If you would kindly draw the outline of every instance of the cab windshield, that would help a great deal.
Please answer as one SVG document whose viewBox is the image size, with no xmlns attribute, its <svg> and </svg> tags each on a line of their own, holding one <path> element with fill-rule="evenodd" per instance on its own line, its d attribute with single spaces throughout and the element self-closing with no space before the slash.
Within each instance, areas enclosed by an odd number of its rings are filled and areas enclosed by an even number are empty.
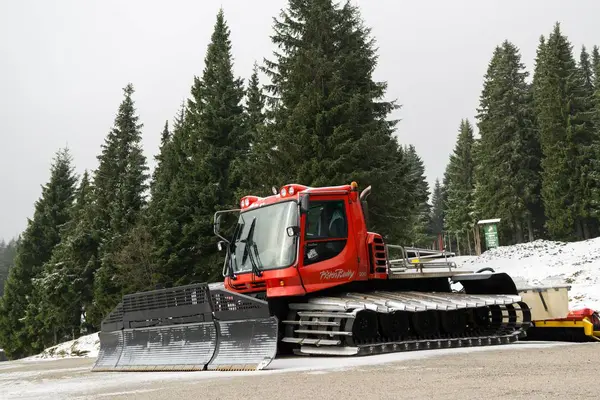
<svg viewBox="0 0 600 400">
<path fill-rule="evenodd" d="M 288 201 L 254 209 L 241 213 L 238 220 L 238 226 L 232 244 L 231 265 L 235 273 L 253 271 L 253 260 L 255 264 L 255 269 L 264 270 L 283 268 L 293 264 L 296 257 L 296 241 L 294 236 L 290 237 L 287 233 L 287 227 L 298 225 L 298 206 L 296 202 Z"/>
</svg>

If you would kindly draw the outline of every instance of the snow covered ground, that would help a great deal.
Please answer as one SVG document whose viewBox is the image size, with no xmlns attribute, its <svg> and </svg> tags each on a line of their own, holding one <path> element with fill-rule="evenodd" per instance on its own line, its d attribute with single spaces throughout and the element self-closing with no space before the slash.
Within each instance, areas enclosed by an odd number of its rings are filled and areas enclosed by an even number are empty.
<svg viewBox="0 0 600 400">
<path fill-rule="evenodd" d="M 62 343 L 44 350 L 43 352 L 37 355 L 29 357 L 23 359 L 23 361 L 37 361 L 45 359 L 59 359 L 64 358 L 87 357 L 95 358 L 98 356 L 99 346 L 99 341 L 97 332 L 89 335 L 83 336 L 75 340 Z"/>
<path fill-rule="evenodd" d="M 568 284 L 572 286 L 569 292 L 570 308 L 588 307 L 600 310 L 600 237 L 590 240 L 571 243 L 554 242 L 541 240 L 517 245 L 500 247 L 485 252 L 479 257 L 462 256 L 454 258 L 459 267 L 478 269 L 491 266 L 496 272 L 507 272 L 516 282 L 524 282 L 530 285 L 535 286 L 550 284 Z"/>
</svg>

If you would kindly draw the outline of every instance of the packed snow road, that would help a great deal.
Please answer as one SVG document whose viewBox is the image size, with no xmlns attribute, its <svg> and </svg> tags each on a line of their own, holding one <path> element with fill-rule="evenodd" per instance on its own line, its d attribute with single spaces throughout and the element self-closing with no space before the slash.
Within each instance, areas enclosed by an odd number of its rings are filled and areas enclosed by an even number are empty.
<svg viewBox="0 0 600 400">
<path fill-rule="evenodd" d="M 374 399 L 430 398 L 459 399 L 481 397 L 489 398 L 536 399 L 563 397 L 574 398 L 597 398 L 597 387 L 589 383 L 597 380 L 597 368 L 600 357 L 600 344 L 522 343 L 511 345 L 465 349 L 438 350 L 391 354 L 350 359 L 296 358 L 275 360 L 268 371 L 252 372 L 206 372 L 90 373 L 94 358 L 74 358 L 58 360 L 36 360 L 0 363 L 0 399 L 37 399 L 41 398 L 64 399 L 260 399 Z"/>
</svg>

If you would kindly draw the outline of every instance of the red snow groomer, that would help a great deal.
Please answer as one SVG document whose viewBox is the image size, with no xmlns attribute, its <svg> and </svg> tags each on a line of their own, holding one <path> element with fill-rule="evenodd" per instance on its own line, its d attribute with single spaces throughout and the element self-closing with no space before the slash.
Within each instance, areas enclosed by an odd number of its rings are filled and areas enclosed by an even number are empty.
<svg viewBox="0 0 600 400">
<path fill-rule="evenodd" d="M 342 186 L 312 187 L 296 184 L 285 185 L 268 197 L 243 196 L 239 209 L 219 211 L 214 216 L 214 232 L 221 240 L 217 245 L 225 254 L 222 282 L 187 285 L 128 294 L 102 322 L 99 355 L 93 371 L 136 370 L 256 370 L 265 368 L 277 354 L 352 356 L 427 349 L 480 346 L 512 343 L 524 335 L 531 322 L 530 306 L 523 302 L 511 277 L 505 273 L 482 273 L 457 267 L 444 252 L 433 252 L 386 243 L 383 235 L 367 229 L 367 197 L 370 186 L 359 193 L 357 183 Z M 461 283 L 463 292 L 454 292 L 450 283 Z M 232 220 L 231 227 L 222 220 L 228 215 Z M 395 259 L 389 255 L 391 251 L 398 253 Z"/>
</svg>

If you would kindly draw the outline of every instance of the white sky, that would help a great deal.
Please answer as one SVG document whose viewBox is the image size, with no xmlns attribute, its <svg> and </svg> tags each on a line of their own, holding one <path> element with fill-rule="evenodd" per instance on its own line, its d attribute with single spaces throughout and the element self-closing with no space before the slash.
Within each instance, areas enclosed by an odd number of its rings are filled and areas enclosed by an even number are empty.
<svg viewBox="0 0 600 400">
<path fill-rule="evenodd" d="M 144 129 L 144 148 L 152 167 L 165 119 L 172 120 L 181 102 L 188 96 L 194 75 L 201 75 L 205 52 L 219 7 L 223 6 L 231 31 L 236 73 L 246 79 L 250 76 L 253 62 L 270 56 L 273 47 L 270 41 L 272 19 L 286 4 L 285 0 L 193 0 L 67 1 L 20 0 L 0 2 L 0 238 L 9 238 L 21 233 L 48 176 L 50 163 L 56 150 L 66 144 L 70 147 L 79 173 L 96 167 L 100 145 L 111 126 L 125 85 L 131 81 L 136 89 L 135 99 Z M 539 36 L 550 32 L 555 21 L 560 21 L 578 56 L 582 43 L 589 48 L 600 43 L 599 1 L 581 0 L 570 3 L 556 0 L 500 1 L 453 0 L 449 1 L 353 0 L 361 6 L 363 16 L 378 42 L 380 59 L 375 79 L 389 81 L 388 98 L 397 100 L 403 106 L 395 116 L 401 118 L 397 133 L 402 143 L 412 143 L 424 160 L 429 181 L 441 178 L 449 155 L 453 148 L 460 119 L 468 116 L 473 122 L 483 77 L 494 47 L 507 38 L 521 49 L 524 61 L 531 70 Z"/>
</svg>

